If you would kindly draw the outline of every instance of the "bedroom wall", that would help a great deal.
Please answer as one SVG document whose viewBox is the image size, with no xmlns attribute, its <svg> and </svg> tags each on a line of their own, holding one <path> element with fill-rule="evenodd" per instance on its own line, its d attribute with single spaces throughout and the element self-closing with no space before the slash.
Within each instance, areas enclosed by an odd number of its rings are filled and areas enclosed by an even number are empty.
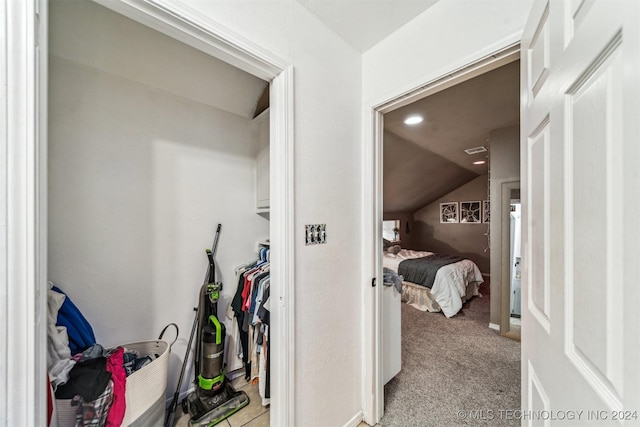
<svg viewBox="0 0 640 427">
<path fill-rule="evenodd" d="M 294 65 L 294 85 L 295 227 L 291 230 L 295 243 L 295 304 L 299 309 L 295 331 L 295 425 L 314 426 L 342 426 L 359 419 L 362 407 L 362 288 L 370 283 L 370 277 L 364 280 L 358 267 L 361 260 L 361 89 L 362 85 L 361 55 L 294 0 L 257 1 L 253 0 L 216 1 L 182 0 L 176 4 L 183 5 L 189 13 L 197 14 L 200 22 L 212 21 L 234 32 Z M 304 224 L 326 223 L 328 244 L 305 246 Z"/>
<path fill-rule="evenodd" d="M 487 237 L 488 225 L 483 223 L 477 224 L 457 223 L 449 224 L 440 222 L 440 203 L 445 202 L 479 201 L 487 200 L 487 175 L 482 175 L 417 211 L 413 214 L 414 220 L 414 245 L 416 249 L 448 254 L 463 256 L 474 261 L 484 275 L 490 273 L 490 262 Z"/>
<path fill-rule="evenodd" d="M 383 216 L 383 220 L 400 220 L 400 227 L 399 238 L 401 242 L 401 247 L 408 249 L 414 249 L 415 226 L 412 212 L 385 212 Z M 408 223 L 408 229 L 406 228 Z"/>
<path fill-rule="evenodd" d="M 491 305 L 490 322 L 496 325 L 500 324 L 501 267 L 502 254 L 501 250 L 502 234 L 502 213 L 500 207 L 502 203 L 502 184 L 506 182 L 520 181 L 520 126 L 512 126 L 506 128 L 494 130 L 490 133 L 490 173 L 491 215 L 491 277 L 490 292 L 492 296 Z"/>
<path fill-rule="evenodd" d="M 223 314 L 235 290 L 234 267 L 255 258 L 256 242 L 269 236 L 269 222 L 255 213 L 255 175 L 257 140 L 251 120 L 239 114 L 258 99 L 239 99 L 219 90 L 214 104 L 236 111 L 232 113 L 213 106 L 203 90 L 196 89 L 214 78 L 256 86 L 256 82 L 244 73 L 217 65 L 202 54 L 90 2 L 52 2 L 50 7 L 51 53 L 49 64 L 49 279 L 66 291 L 92 324 L 98 342 L 106 346 L 156 338 L 164 326 L 172 321 L 179 325 L 181 340 L 174 345 L 170 357 L 167 397 L 174 393 L 199 292 L 206 270 L 205 248 L 211 247 L 217 222 L 222 224 L 217 254 L 218 278 L 224 282 L 219 308 Z M 186 75 L 180 71 L 181 62 L 201 64 Z M 137 43 L 120 44 L 121 36 Z M 146 68 L 152 75 L 136 72 Z M 183 381 L 183 391 L 191 385 Z"/>
</svg>

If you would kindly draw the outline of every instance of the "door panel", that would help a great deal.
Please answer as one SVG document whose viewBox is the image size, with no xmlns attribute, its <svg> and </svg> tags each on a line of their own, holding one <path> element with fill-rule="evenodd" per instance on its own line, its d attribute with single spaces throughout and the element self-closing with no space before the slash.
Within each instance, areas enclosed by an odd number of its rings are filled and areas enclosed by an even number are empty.
<svg viewBox="0 0 640 427">
<path fill-rule="evenodd" d="M 567 288 L 567 355 L 584 375 L 602 386 L 613 403 L 621 408 L 620 396 L 622 391 L 621 360 L 623 344 L 619 326 L 622 322 L 621 312 L 618 308 L 623 306 L 621 248 L 618 243 L 624 240 L 621 217 L 622 210 L 619 201 L 623 201 L 621 172 L 622 136 L 622 98 L 619 87 L 623 80 L 620 47 L 621 39 L 617 36 L 615 45 L 605 48 L 606 57 L 597 58 L 586 74 L 579 77 L 577 85 L 568 91 L 565 116 L 567 156 L 566 168 L 570 175 L 566 205 L 566 213 L 570 220 L 567 225 L 567 236 L 572 250 L 567 255 L 568 279 L 565 284 Z M 604 251 L 593 251 L 600 247 Z"/>
<path fill-rule="evenodd" d="M 549 265 L 548 252 L 545 247 L 545 243 L 549 240 L 547 235 L 548 227 L 548 172 L 548 163 L 547 158 L 549 151 L 549 124 L 547 115 L 544 120 L 536 129 L 528 141 L 527 152 L 529 161 L 528 170 L 528 192 L 531 196 L 529 206 L 529 217 L 533 222 L 527 225 L 530 231 L 529 250 L 531 261 L 530 277 L 531 289 L 531 297 L 529 301 L 529 309 L 536 319 L 545 330 L 549 330 L 550 308 L 548 269 Z"/>
<path fill-rule="evenodd" d="M 530 410 L 541 413 L 550 410 L 549 398 L 534 370 L 534 369 L 530 362 L 527 367 L 528 377 L 530 381 L 528 383 L 528 393 L 531 403 Z M 543 425 L 543 423 L 534 423 L 534 425 Z"/>
<path fill-rule="evenodd" d="M 538 22 L 537 27 L 530 44 L 527 54 L 528 60 L 527 79 L 528 87 L 530 91 L 531 98 L 535 98 L 547 77 L 549 69 L 549 65 L 550 35 L 548 25 L 548 8 L 546 8 Z"/>
<path fill-rule="evenodd" d="M 599 0 L 541 1 L 534 4 L 522 41 L 522 139 L 523 217 L 523 317 L 522 329 L 523 366 L 523 410 L 551 410 L 545 424 L 593 423 L 597 425 L 617 425 L 621 415 L 625 425 L 640 425 L 640 348 L 637 330 L 640 326 L 638 283 L 640 259 L 638 218 L 640 183 L 637 162 L 640 152 L 640 101 L 640 2 Z M 586 411 L 572 420 L 553 419 L 554 411 Z M 523 424 L 534 425 L 541 420 L 525 419 Z"/>
</svg>

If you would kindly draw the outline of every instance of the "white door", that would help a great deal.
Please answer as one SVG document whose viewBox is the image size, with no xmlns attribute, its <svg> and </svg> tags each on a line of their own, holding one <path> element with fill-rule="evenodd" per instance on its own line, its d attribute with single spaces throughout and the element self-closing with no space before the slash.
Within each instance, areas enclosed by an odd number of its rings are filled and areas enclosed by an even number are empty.
<svg viewBox="0 0 640 427">
<path fill-rule="evenodd" d="M 597 425 L 630 425 L 640 424 L 640 242 L 640 29 L 640 2 L 636 0 L 536 0 L 523 35 L 521 71 L 523 232 L 522 413 L 523 425 L 571 424 L 570 420 Z"/>
</svg>

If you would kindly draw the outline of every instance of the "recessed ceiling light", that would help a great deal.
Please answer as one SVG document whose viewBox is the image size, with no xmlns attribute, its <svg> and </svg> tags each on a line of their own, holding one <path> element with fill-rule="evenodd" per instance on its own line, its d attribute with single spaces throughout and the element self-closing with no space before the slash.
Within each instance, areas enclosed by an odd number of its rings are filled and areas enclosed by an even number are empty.
<svg viewBox="0 0 640 427">
<path fill-rule="evenodd" d="M 422 116 L 414 115 L 412 116 L 410 116 L 405 119 L 404 123 L 408 125 L 412 125 L 420 123 L 423 121 L 423 117 Z"/>
<path fill-rule="evenodd" d="M 487 162 L 484 160 L 480 160 L 478 161 L 474 161 L 473 164 L 475 165 L 479 165 L 484 164 Z"/>
</svg>

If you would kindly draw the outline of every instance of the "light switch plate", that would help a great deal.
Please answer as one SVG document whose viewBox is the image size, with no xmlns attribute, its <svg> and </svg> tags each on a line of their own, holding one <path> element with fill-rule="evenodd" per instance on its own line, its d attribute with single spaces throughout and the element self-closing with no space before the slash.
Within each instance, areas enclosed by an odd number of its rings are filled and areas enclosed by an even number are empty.
<svg viewBox="0 0 640 427">
<path fill-rule="evenodd" d="M 305 227 L 305 244 L 307 245 L 326 244 L 326 224 L 306 224 Z"/>
</svg>

